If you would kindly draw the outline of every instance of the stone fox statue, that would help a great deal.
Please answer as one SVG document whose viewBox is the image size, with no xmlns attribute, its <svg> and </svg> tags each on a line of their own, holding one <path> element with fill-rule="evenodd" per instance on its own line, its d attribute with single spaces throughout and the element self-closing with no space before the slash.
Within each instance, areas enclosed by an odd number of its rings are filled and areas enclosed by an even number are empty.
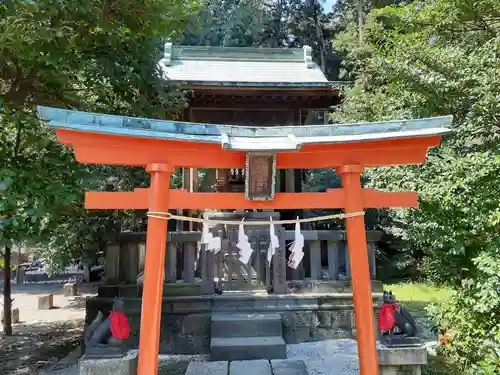
<svg viewBox="0 0 500 375">
<path fill-rule="evenodd" d="M 396 333 L 408 337 L 415 337 L 417 334 L 417 325 L 412 315 L 405 309 L 397 304 L 393 297 L 392 292 L 384 292 L 383 298 L 384 300 L 384 304 L 380 312 L 379 319 L 379 327 L 380 331 L 390 334 L 395 334 L 395 327 L 400 331 Z"/>
<path fill-rule="evenodd" d="M 84 339 L 87 354 L 94 356 L 120 356 L 124 354 L 126 346 L 125 344 L 130 334 L 130 326 L 127 318 L 124 312 L 124 301 L 120 298 L 115 298 L 112 310 L 107 318 L 104 318 L 104 315 L 100 310 L 96 317 L 88 327 Z"/>
</svg>

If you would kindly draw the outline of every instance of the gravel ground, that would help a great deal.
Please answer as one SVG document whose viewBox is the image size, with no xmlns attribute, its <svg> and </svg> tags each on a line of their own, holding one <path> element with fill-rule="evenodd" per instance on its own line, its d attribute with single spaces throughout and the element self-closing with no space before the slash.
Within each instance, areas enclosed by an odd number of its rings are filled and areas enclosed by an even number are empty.
<svg viewBox="0 0 500 375">
<path fill-rule="evenodd" d="M 310 375 L 359 375 L 359 369 L 357 345 L 356 340 L 327 340 L 325 341 L 287 345 L 287 358 L 294 358 L 303 360 L 307 368 Z M 331 372 L 334 368 L 335 372 Z"/>
<path fill-rule="evenodd" d="M 3 327 L 0 327 L 0 374 L 7 375 L 35 374 L 42 369 L 50 366 L 66 356 L 78 346 L 81 340 L 84 325 L 85 309 L 81 307 L 75 307 L 74 297 L 66 297 L 62 295 L 62 284 L 34 284 L 20 285 L 12 284 L 13 308 L 18 308 L 21 322 L 13 325 L 14 335 L 10 337 L 3 336 Z M 53 294 L 55 308 L 51 310 L 38 310 L 38 296 Z M 0 285 L 1 290 L 4 285 Z"/>
</svg>

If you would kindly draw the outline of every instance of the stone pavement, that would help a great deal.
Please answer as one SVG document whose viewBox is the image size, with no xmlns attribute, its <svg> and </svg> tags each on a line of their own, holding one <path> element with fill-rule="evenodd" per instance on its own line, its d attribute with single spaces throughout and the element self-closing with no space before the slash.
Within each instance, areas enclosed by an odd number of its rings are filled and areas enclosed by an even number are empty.
<svg viewBox="0 0 500 375">
<path fill-rule="evenodd" d="M 277 360 L 231 361 L 209 362 L 209 356 L 203 355 L 160 355 L 159 375 L 265 375 L 359 375 L 359 366 L 356 340 L 329 340 L 299 344 L 287 345 L 287 360 Z M 39 375 L 79 375 L 78 371 L 77 360 L 67 362 L 66 367 L 40 373 Z"/>
<path fill-rule="evenodd" d="M 201 355 L 197 356 L 179 355 L 160 355 L 159 375 L 219 375 L 257 375 L 359 375 L 356 340 L 328 340 L 326 341 L 291 345 L 287 345 L 287 360 L 266 360 L 219 362 L 208 362 L 209 357 Z M 79 375 L 78 371 L 77 360 L 73 360 L 61 365 L 67 367 L 54 367 L 38 375 Z"/>
<path fill-rule="evenodd" d="M 226 361 L 214 362 L 191 362 L 185 374 L 186 375 L 253 375 L 257 374 L 262 375 L 308 375 L 308 372 L 304 363 L 302 360 L 290 359 L 286 359 L 284 360 L 260 360 L 240 361 L 224 362 Z"/>
</svg>

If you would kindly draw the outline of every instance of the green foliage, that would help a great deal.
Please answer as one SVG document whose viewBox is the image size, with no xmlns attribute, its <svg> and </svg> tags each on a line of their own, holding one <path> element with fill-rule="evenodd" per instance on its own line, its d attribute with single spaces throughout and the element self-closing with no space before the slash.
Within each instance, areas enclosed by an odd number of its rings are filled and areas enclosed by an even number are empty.
<svg viewBox="0 0 500 375">
<path fill-rule="evenodd" d="M 196 19 L 190 23 L 184 33 L 183 44 L 200 45 L 223 46 L 239 46 L 241 47 L 259 45 L 264 28 L 265 16 L 265 6 L 261 1 L 257 0 L 229 1 L 203 0 L 198 14 L 196 14 Z"/>
<path fill-rule="evenodd" d="M 154 113 L 161 115 L 169 114 L 175 97 L 159 76 L 157 65 L 159 51 L 155 37 L 170 37 L 176 35 L 187 19 L 190 3 L 177 0 L 168 1 L 158 0 L 143 2 L 124 0 L 111 2 L 99 0 L 82 1 L 72 0 L 54 2 L 46 0 L 31 2 L 17 0 L 1 3 L 0 8 L 0 87 L 3 104 L 9 108 L 21 109 L 31 104 L 84 108 L 104 109 L 108 112 L 141 114 Z"/>
<path fill-rule="evenodd" d="M 172 116 L 184 103 L 183 95 L 174 87 L 170 87 L 159 75 L 157 63 L 161 55 L 159 37 L 176 37 L 194 9 L 193 3 L 179 0 L 156 0 L 144 2 L 125 0 L 111 2 L 99 0 L 33 1 L 14 0 L 0 3 L 0 243 L 46 240 L 51 244 L 46 257 L 57 263 L 95 248 L 106 232 L 116 229 L 128 220 L 126 213 L 116 217 L 104 213 L 83 213 L 83 191 L 88 190 L 128 190 L 146 180 L 144 171 L 134 168 L 85 166 L 75 163 L 72 152 L 58 143 L 52 131 L 36 118 L 35 105 L 41 105 L 124 114 L 164 117 Z"/>
<path fill-rule="evenodd" d="M 442 357 L 438 356 L 428 356 L 428 363 L 422 367 L 422 375 L 463 375 L 463 372 L 459 370 L 452 364 L 451 364 Z"/>
<path fill-rule="evenodd" d="M 324 12 L 323 0 L 282 0 L 264 1 L 258 0 L 230 1 L 202 0 L 200 13 L 187 26 L 182 36 L 176 39 L 185 44 L 193 45 L 234 46 L 244 47 L 253 46 L 290 48 L 308 45 L 313 48 L 313 58 L 323 69 L 327 76 L 332 79 L 337 77 L 340 64 L 340 59 L 333 51 L 330 41 L 338 30 L 333 18 L 341 18 L 340 13 Z"/>
<path fill-rule="evenodd" d="M 440 148 L 430 151 L 424 166 L 380 168 L 366 172 L 369 186 L 393 191 L 412 190 L 419 192 L 420 202 L 418 210 L 390 211 L 391 221 L 382 224 L 387 231 L 405 241 L 404 254 L 416 264 L 424 277 L 437 282 L 453 283 L 458 290 L 441 309 L 433 309 L 437 324 L 447 329 L 452 340 L 442 351 L 459 364 L 462 370 L 472 374 L 499 374 L 499 330 L 500 262 L 498 257 L 500 226 L 500 118 L 500 65 L 498 59 L 500 48 L 500 3 L 496 0 L 465 1 L 461 0 L 437 0 L 432 2 L 419 2 L 374 10 L 367 18 L 360 39 L 357 25 L 351 22 L 335 42 L 335 48 L 344 55 L 346 72 L 357 79 L 356 87 L 346 92 L 346 100 L 333 116 L 336 121 L 371 121 L 401 118 L 419 118 L 453 114 L 453 134 L 445 138 Z"/>
<path fill-rule="evenodd" d="M 435 312 L 434 319 L 445 331 L 450 344 L 441 345 L 441 351 L 455 361 L 467 374 L 482 375 L 492 375 L 500 373 L 500 267 L 498 245 L 498 239 L 494 245 L 497 250 L 493 254 L 484 252 L 472 260 L 478 270 L 478 274 L 475 278 L 463 280 L 463 286 L 451 300 Z"/>
<path fill-rule="evenodd" d="M 419 3 L 376 10 L 368 17 L 364 32 L 364 45 L 360 46 L 365 56 L 366 88 L 359 85 L 348 92 L 345 103 L 334 115 L 335 119 L 346 121 L 367 121 L 400 118 L 415 118 L 454 114 L 453 135 L 445 139 L 441 148 L 430 152 L 427 163 L 422 167 L 381 168 L 367 172 L 370 186 L 390 190 L 417 190 L 420 194 L 420 209 L 409 211 L 398 220 L 400 232 L 417 258 L 424 255 L 423 270 L 427 276 L 439 281 L 458 281 L 473 271 L 471 261 L 498 234 L 499 226 L 495 218 L 500 207 L 499 182 L 499 125 L 500 65 L 496 62 L 499 50 L 500 6 L 498 2 L 489 0 L 480 1 L 480 13 L 476 5 L 456 0 L 440 0 L 431 5 Z M 359 45 L 352 27 L 337 38 L 336 45 L 347 51 L 354 44 Z M 346 60 L 356 60 L 360 55 L 346 55 Z"/>
</svg>

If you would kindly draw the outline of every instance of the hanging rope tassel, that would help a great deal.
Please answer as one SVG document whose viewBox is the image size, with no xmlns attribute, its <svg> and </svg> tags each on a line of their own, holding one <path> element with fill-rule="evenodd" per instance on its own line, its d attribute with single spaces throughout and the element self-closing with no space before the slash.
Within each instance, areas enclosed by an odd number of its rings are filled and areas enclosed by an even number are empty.
<svg viewBox="0 0 500 375">
<path fill-rule="evenodd" d="M 251 247 L 251 245 L 248 240 L 248 236 L 245 233 L 244 229 L 243 220 L 242 221 L 239 226 L 238 237 L 238 242 L 236 245 L 240 250 L 239 254 L 240 256 L 239 260 L 244 264 L 248 264 L 248 262 L 250 259 L 253 250 Z"/>
<path fill-rule="evenodd" d="M 295 224 L 295 240 L 292 245 L 291 250 L 291 255 L 289 261 L 288 266 L 294 269 L 296 269 L 300 263 L 303 258 L 304 254 L 303 250 L 304 244 L 304 237 L 301 232 L 299 219 L 297 216 L 297 220 Z"/>
<path fill-rule="evenodd" d="M 280 247 L 280 243 L 279 245 L 279 240 L 275 233 L 275 229 L 274 225 L 272 221 L 272 216 L 270 219 L 269 234 L 270 232 L 270 241 L 267 256 L 268 263 L 271 263 L 272 258 L 275 253 L 275 249 Z"/>
</svg>

